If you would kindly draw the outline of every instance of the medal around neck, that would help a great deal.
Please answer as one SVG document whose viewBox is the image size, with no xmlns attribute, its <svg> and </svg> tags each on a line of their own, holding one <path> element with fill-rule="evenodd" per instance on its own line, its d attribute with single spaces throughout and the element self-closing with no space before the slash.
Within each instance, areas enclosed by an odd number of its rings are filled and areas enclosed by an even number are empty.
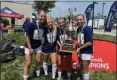
<svg viewBox="0 0 117 80">
<path fill-rule="evenodd" d="M 46 34 L 48 42 L 50 43 L 50 46 L 54 46 L 53 45 L 55 41 L 55 36 L 53 32 L 51 32 L 48 30 L 49 33 Z"/>
</svg>

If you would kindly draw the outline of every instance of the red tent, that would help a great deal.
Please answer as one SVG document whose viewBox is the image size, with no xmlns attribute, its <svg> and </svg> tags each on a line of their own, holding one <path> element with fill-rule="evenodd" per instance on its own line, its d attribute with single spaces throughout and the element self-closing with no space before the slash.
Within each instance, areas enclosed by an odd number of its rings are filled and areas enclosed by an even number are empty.
<svg viewBox="0 0 117 80">
<path fill-rule="evenodd" d="M 24 18 L 24 15 L 22 14 L 17 13 L 13 11 L 7 7 L 6 7 L 0 10 L 0 16 L 5 17 L 12 18 L 16 18 L 20 19 Z"/>
</svg>

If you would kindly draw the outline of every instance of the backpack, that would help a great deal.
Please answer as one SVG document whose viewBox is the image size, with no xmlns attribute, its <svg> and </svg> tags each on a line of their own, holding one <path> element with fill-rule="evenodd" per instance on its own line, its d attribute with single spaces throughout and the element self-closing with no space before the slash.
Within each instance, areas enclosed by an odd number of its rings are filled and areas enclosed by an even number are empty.
<svg viewBox="0 0 117 80">
<path fill-rule="evenodd" d="M 11 61 L 15 59 L 16 58 L 14 53 L 12 52 L 14 51 L 9 51 L 11 52 L 1 53 L 0 54 L 0 63 L 10 62 Z"/>
</svg>

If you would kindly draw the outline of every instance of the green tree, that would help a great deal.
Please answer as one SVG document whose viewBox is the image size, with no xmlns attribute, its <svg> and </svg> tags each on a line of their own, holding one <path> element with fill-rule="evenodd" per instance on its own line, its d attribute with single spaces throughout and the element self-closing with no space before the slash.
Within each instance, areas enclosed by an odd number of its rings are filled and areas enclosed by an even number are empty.
<svg viewBox="0 0 117 80">
<path fill-rule="evenodd" d="M 70 20 L 71 20 L 71 16 L 68 15 L 67 19 L 68 18 Z"/>
<path fill-rule="evenodd" d="M 102 15 L 99 11 L 96 15 L 100 18 L 102 17 Z"/>
<path fill-rule="evenodd" d="M 9 20 L 5 18 L 1 18 L 0 16 L 0 22 L 4 23 L 6 27 L 6 25 L 9 25 Z"/>
<path fill-rule="evenodd" d="M 36 17 L 36 13 L 31 13 L 33 14 L 31 15 Z"/>
<path fill-rule="evenodd" d="M 34 1 L 34 3 L 33 8 L 38 12 L 40 10 L 44 10 L 45 12 L 49 12 L 50 10 L 48 9 L 51 9 L 55 7 L 55 1 Z"/>
<path fill-rule="evenodd" d="M 57 18 L 56 16 L 55 21 L 58 21 L 58 17 Z"/>
</svg>

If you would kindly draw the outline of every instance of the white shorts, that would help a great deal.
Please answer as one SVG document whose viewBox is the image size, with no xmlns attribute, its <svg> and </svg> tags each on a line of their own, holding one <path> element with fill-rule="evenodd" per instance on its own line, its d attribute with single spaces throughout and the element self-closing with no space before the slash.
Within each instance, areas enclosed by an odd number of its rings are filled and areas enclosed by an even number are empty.
<svg viewBox="0 0 117 80">
<path fill-rule="evenodd" d="M 39 47 L 35 49 L 34 50 L 35 53 L 42 53 L 42 46 Z M 25 54 L 29 54 L 29 49 L 25 47 L 24 52 Z"/>
<path fill-rule="evenodd" d="M 92 54 L 88 54 L 82 53 L 79 55 L 78 56 L 83 60 L 91 60 L 92 56 Z"/>
<path fill-rule="evenodd" d="M 24 32 L 24 36 L 26 36 L 26 32 Z"/>
</svg>

